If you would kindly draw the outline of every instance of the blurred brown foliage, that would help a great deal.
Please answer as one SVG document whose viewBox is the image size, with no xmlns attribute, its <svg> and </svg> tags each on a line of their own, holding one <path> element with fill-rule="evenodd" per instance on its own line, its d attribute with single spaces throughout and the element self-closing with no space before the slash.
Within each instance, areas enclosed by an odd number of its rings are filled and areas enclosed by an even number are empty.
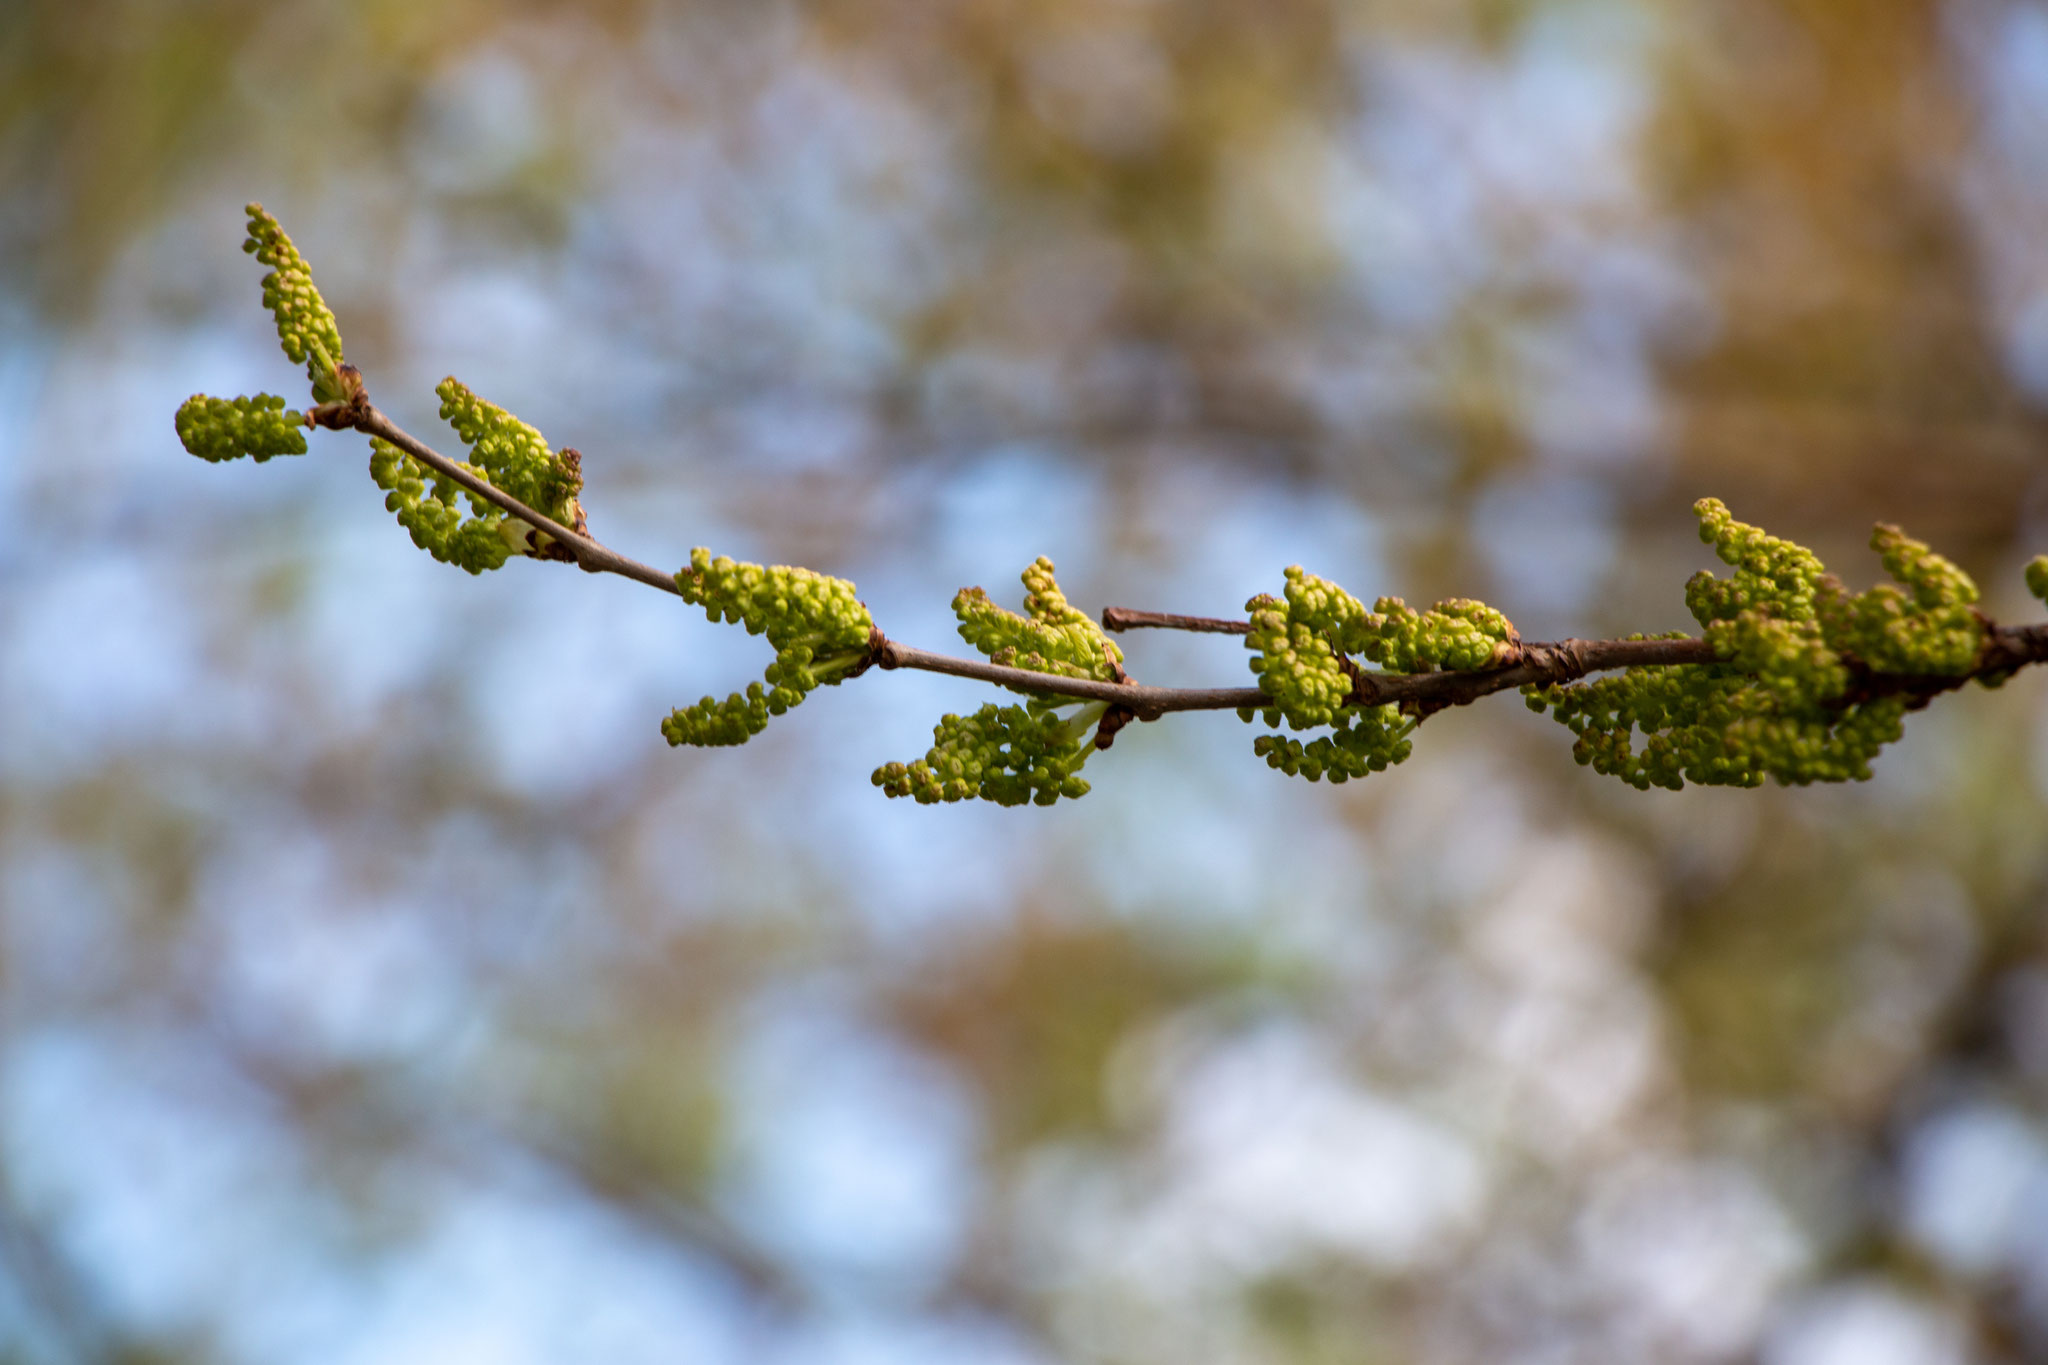
<svg viewBox="0 0 2048 1365">
<path fill-rule="evenodd" d="M 337 441 L 294 470 L 194 470 L 170 440 L 170 407 L 262 342 L 234 210 L 262 197 L 307 249 L 381 402 L 449 370 L 590 453 L 592 524 L 636 553 L 719 535 L 854 576 L 936 633 L 953 571 L 1008 585 L 996 545 L 1087 546 L 1076 601 L 1219 612 L 1312 552 L 1380 566 L 1355 592 L 1486 596 L 1535 634 L 1671 629 L 1700 553 L 1684 509 L 1706 493 L 1867 580 L 1867 524 L 1898 520 L 1979 575 L 1993 613 L 2026 612 L 2016 565 L 2048 544 L 2044 434 L 2048 28 L 2003 0 L 978 1 L 745 4 L 13 0 L 0 24 L 0 391 L 10 398 L 0 617 L 0 1163 L 0 1359 L 405 1358 L 433 1350 L 408 1276 L 445 1316 L 505 1325 L 495 1358 L 638 1357 L 598 1331 L 577 1276 L 695 1275 L 726 1343 L 647 1358 L 854 1359 L 847 1319 L 890 1323 L 879 1356 L 1108 1361 L 2030 1361 L 2048 1347 L 2048 715 L 2039 678 L 1937 705 L 1865 789 L 1635 795 L 1572 768 L 1563 739 L 1503 702 L 1433 719 L 1410 765 L 1342 791 L 1287 786 L 1225 721 L 1133 728 L 1077 809 L 1052 816 L 900 810 L 865 790 L 865 767 L 924 745 L 894 676 L 815 701 L 740 755 L 669 754 L 654 739 L 660 708 L 733 683 L 700 624 L 628 614 L 602 586 L 521 564 L 482 584 L 418 576 Z M 528 1272 L 449 1274 L 451 1229 L 483 1205 L 536 1211 L 498 1236 Z M 1230 650 L 1147 640 L 1131 665 L 1147 682 L 1238 677 Z"/>
</svg>

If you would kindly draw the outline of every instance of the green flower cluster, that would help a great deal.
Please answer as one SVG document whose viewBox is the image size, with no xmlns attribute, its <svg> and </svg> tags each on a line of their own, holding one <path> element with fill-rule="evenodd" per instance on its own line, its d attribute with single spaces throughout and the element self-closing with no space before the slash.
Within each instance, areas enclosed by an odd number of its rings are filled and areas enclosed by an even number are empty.
<svg viewBox="0 0 2048 1365">
<path fill-rule="evenodd" d="M 419 546 L 440 560 L 476 573 L 498 568 L 514 554 L 546 558 L 550 537 L 470 493 L 383 440 L 373 437 L 370 470 L 376 485 L 387 492 L 386 505 Z M 581 469 L 572 452 L 554 453 L 537 430 L 448 377 L 437 386 L 441 417 L 450 422 L 474 458 L 462 467 L 524 503 L 571 527 L 580 526 Z M 463 497 L 469 502 L 469 516 L 460 509 Z"/>
<path fill-rule="evenodd" d="M 273 269 L 262 280 L 264 305 L 272 312 L 282 347 L 289 360 L 306 366 L 316 402 L 333 402 L 346 397 L 334 373 L 345 360 L 336 320 L 314 284 L 308 263 L 279 224 L 258 202 L 247 206 L 248 234 L 243 249 Z"/>
<path fill-rule="evenodd" d="M 1687 603 L 1721 661 L 1711 665 L 1630 669 L 1617 678 L 1525 689 L 1532 709 L 1549 711 L 1575 733 L 1577 760 L 1638 787 L 1680 788 L 1686 783 L 1754 787 L 1770 776 L 1787 785 L 1867 779 L 1872 757 L 1901 734 L 1907 699 L 1856 688 L 1860 673 L 1961 676 L 1972 669 L 1983 640 L 1974 584 L 1953 565 L 1891 527 L 1879 526 L 1871 541 L 1897 583 L 1851 596 L 1808 549 L 1737 521 L 1715 498 L 1695 504 L 1702 537 L 1735 572 L 1725 580 L 1701 571 L 1686 585 Z M 1631 742 L 1635 730 L 1645 737 L 1640 753 Z"/>
<path fill-rule="evenodd" d="M 250 456 L 259 464 L 276 455 L 302 455 L 307 451 L 303 413 L 286 409 L 282 396 L 264 394 L 227 400 L 196 393 L 179 408 L 174 423 L 182 444 L 189 453 L 214 463 Z"/>
<path fill-rule="evenodd" d="M 894 761 L 875 770 L 871 781 L 889 797 L 911 796 L 922 805 L 980 797 L 1008 807 L 1026 803 L 1049 806 L 1062 797 L 1077 798 L 1089 792 L 1089 784 L 1077 773 L 1093 749 L 1089 736 L 1107 707 L 1100 703 L 1083 706 L 1074 717 L 1062 719 L 1050 703 L 1034 702 L 1024 705 L 985 705 L 971 717 L 948 714 L 934 728 L 935 743 L 924 758 L 908 765 Z"/>
<path fill-rule="evenodd" d="M 1623 675 L 1575 685 L 1527 689 L 1532 710 L 1549 710 L 1577 736 L 1573 752 L 1578 761 L 1645 791 L 1653 786 L 1677 790 L 1686 783 L 1754 787 L 1771 775 L 1786 784 L 1867 779 L 1871 757 L 1901 734 L 1905 702 L 1897 696 L 1835 706 L 1842 693 L 1826 684 L 1837 669 L 1804 643 L 1772 628 L 1746 638 L 1740 660 L 1729 664 L 1627 670 Z M 1645 736 L 1642 752 L 1632 749 L 1631 729 Z M 1764 670 L 1751 677 L 1744 665 L 1762 665 Z"/>
<path fill-rule="evenodd" d="M 1283 599 L 1261 593 L 1246 603 L 1252 629 L 1246 645 L 1255 655 L 1249 666 L 1288 723 L 1298 730 L 1332 723 L 1352 691 L 1348 658 L 1356 654 L 1393 672 L 1474 671 L 1509 662 L 1519 638 L 1507 616 L 1483 603 L 1467 599 L 1448 599 L 1419 614 L 1397 597 L 1379 597 L 1371 612 L 1342 588 L 1295 566 L 1287 569 Z"/>
<path fill-rule="evenodd" d="M 476 574 L 501 567 L 513 552 L 512 538 L 504 534 L 505 513 L 439 473 L 430 471 L 410 456 L 379 437 L 371 437 L 370 474 L 378 487 L 387 491 L 386 506 L 409 533 L 414 543 L 437 559 Z M 459 499 L 467 498 L 471 514 L 465 517 Z M 465 466 L 482 478 L 483 470 Z"/>
<path fill-rule="evenodd" d="M 2033 558 L 2025 568 L 2025 582 L 2031 594 L 2048 604 L 2048 555 L 2041 555 Z"/>
<path fill-rule="evenodd" d="M 1246 603 L 1251 627 L 1246 646 L 1255 653 L 1249 664 L 1262 689 L 1275 703 L 1274 709 L 1296 730 L 1332 724 L 1351 691 L 1351 678 L 1341 660 L 1362 648 L 1366 637 L 1364 608 L 1354 597 L 1338 587 L 1295 566 L 1287 569 L 1284 600 L 1262 593 Z"/>
<path fill-rule="evenodd" d="M 1755 610 L 1793 621 L 1812 620 L 1814 602 L 1826 573 L 1819 559 L 1807 548 L 1737 521 L 1721 501 L 1708 497 L 1694 504 L 1701 542 L 1715 546 L 1717 555 L 1736 570 L 1728 579 L 1720 579 L 1703 569 L 1688 581 L 1685 592 L 1688 609 L 1703 626 L 1738 618 L 1744 611 Z"/>
<path fill-rule="evenodd" d="M 1335 715 L 1333 733 L 1305 743 L 1279 734 L 1261 735 L 1254 740 L 1254 753 L 1267 761 L 1268 767 L 1315 782 L 1326 776 L 1335 785 L 1403 762 L 1413 751 L 1409 738 L 1419 722 L 1401 717 L 1395 705 L 1347 709 Z M 1284 714 L 1280 708 L 1267 708 L 1261 715 L 1267 727 L 1278 727 Z M 1238 714 L 1248 723 L 1261 712 L 1245 707 Z"/>
<path fill-rule="evenodd" d="M 331 402 L 345 397 L 336 369 L 343 360 L 339 331 L 332 313 L 314 286 L 308 266 L 282 228 L 259 204 L 248 204 L 249 234 L 243 248 L 274 268 L 263 280 L 263 300 L 274 316 L 285 355 L 296 363 L 306 363 L 315 402 Z M 174 425 L 187 452 L 214 463 L 250 456 L 259 463 L 278 455 L 306 453 L 304 413 L 286 408 L 284 398 L 269 393 L 226 399 L 196 393 L 178 409 Z"/>
<path fill-rule="evenodd" d="M 1882 584 L 1852 598 L 1832 576 L 1823 577 L 1817 607 L 1827 644 L 1882 673 L 1961 675 L 1973 671 L 1984 642 L 1983 625 L 1974 607 L 1979 593 L 1973 581 L 1953 564 L 1893 526 L 1881 524 L 1874 529 L 1870 545 L 1898 585 Z"/>
<path fill-rule="evenodd" d="M 435 387 L 441 402 L 439 416 L 450 423 L 471 454 L 472 462 L 497 489 L 573 528 L 581 512 L 576 500 L 583 484 L 579 465 L 552 451 L 541 432 L 503 409 L 484 400 L 451 376 Z"/>
<path fill-rule="evenodd" d="M 777 656 L 759 682 L 721 702 L 708 695 L 691 707 L 674 711 L 661 728 L 670 745 L 725 746 L 742 744 L 820 685 L 836 684 L 866 659 L 873 622 L 852 583 L 801 568 L 743 563 L 694 548 L 690 567 L 675 576 L 683 600 L 703 607 L 709 620 L 744 624 L 750 634 L 765 634 Z"/>
<path fill-rule="evenodd" d="M 1304 743 L 1272 733 L 1255 739 L 1254 752 L 1285 774 L 1339 782 L 1384 769 L 1409 757 L 1414 721 L 1403 721 L 1395 707 L 1347 708 L 1358 656 L 1394 672 L 1473 671 L 1507 662 L 1519 639 L 1507 617 L 1484 603 L 1452 598 L 1418 614 L 1397 597 L 1380 597 L 1371 611 L 1343 588 L 1294 566 L 1286 570 L 1283 598 L 1262 594 L 1248 600 L 1250 667 L 1274 705 L 1239 712 L 1248 724 L 1259 714 L 1270 728 L 1285 723 L 1295 731 L 1331 725 L 1335 733 Z"/>
<path fill-rule="evenodd" d="M 1381 597 L 1365 620 L 1366 637 L 1358 652 L 1392 672 L 1476 671 L 1511 662 L 1520 638 L 1506 615 L 1482 602 L 1469 599 L 1448 599 L 1421 613 L 1411 610 L 1399 597 Z"/>
<path fill-rule="evenodd" d="M 1077 774 L 1093 750 L 1091 734 L 1108 709 L 1107 703 L 1083 704 L 1038 696 L 1024 705 L 986 705 L 971 717 L 948 714 L 934 728 L 935 744 L 923 759 L 907 764 L 894 761 L 875 770 L 872 781 L 890 797 L 911 796 L 923 804 L 980 797 L 1009 807 L 1030 802 L 1045 805 L 1086 794 L 1090 785 Z M 1057 584 L 1053 561 L 1041 556 L 1023 571 L 1025 616 L 995 605 L 981 587 L 961 589 L 953 601 L 961 636 L 995 663 L 1061 677 L 1115 682 L 1124 655 L 1090 616 L 1070 604 Z"/>
<path fill-rule="evenodd" d="M 981 587 L 962 588 L 953 601 L 961 637 L 996 664 L 1061 676 L 1112 682 L 1123 655 L 1091 617 L 1068 602 L 1056 581 L 1054 562 L 1041 555 L 1021 576 L 1027 592 L 1023 617 L 994 604 Z"/>
</svg>

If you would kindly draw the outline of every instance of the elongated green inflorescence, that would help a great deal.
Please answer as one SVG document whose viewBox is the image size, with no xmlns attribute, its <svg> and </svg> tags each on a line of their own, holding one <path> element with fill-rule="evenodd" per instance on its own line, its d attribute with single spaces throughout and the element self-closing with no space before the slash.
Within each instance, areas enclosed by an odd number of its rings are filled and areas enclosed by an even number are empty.
<svg viewBox="0 0 2048 1365">
<path fill-rule="evenodd" d="M 1272 769 L 1313 781 L 1327 777 L 1334 785 L 1379 771 L 1405 760 L 1413 752 L 1410 737 L 1419 722 L 1401 716 L 1395 705 L 1351 708 L 1335 715 L 1332 733 L 1305 743 L 1276 733 L 1257 737 L 1252 748 Z M 1261 712 L 1248 708 L 1238 714 L 1248 722 L 1258 714 L 1270 728 L 1279 725 L 1283 714 L 1277 707 Z"/>
<path fill-rule="evenodd" d="M 1723 662 L 1658 669 L 1637 668 L 1594 682 L 1526 689 L 1532 709 L 1547 710 L 1575 732 L 1577 760 L 1643 789 L 1695 784 L 1757 786 L 1768 776 L 1786 784 L 1866 779 L 1875 753 L 1901 735 L 1907 700 L 1858 685 L 1868 675 L 1961 676 L 1971 673 L 1984 645 L 1983 625 L 1972 608 L 1978 590 L 1961 570 L 1893 527 L 1879 525 L 1870 542 L 1899 586 L 1885 585 L 1851 596 L 1809 550 L 1737 521 L 1717 499 L 1696 504 L 1702 537 L 1735 572 L 1725 580 L 1701 571 L 1687 585 L 1687 603 Z M 1631 741 L 1634 731 L 1644 736 L 1640 752 Z"/>
<path fill-rule="evenodd" d="M 179 408 L 174 422 L 182 444 L 189 453 L 214 463 L 250 456 L 257 464 L 279 455 L 301 455 L 307 451 L 303 413 L 285 408 L 285 398 L 264 393 L 227 400 L 196 393 Z"/>
<path fill-rule="evenodd" d="M 1974 607 L 1979 595 L 1975 584 L 1956 566 L 1891 525 L 1877 525 L 1870 543 L 1897 584 L 1883 584 L 1852 597 L 1833 576 L 1823 577 L 1816 608 L 1828 646 L 1882 672 L 1958 676 L 1973 671 L 1983 645 L 1983 627 Z"/>
<path fill-rule="evenodd" d="M 1341 589 L 1294 566 L 1287 571 L 1286 598 L 1258 595 L 1246 602 L 1251 628 L 1246 647 L 1255 653 L 1249 664 L 1260 686 L 1292 728 L 1299 730 L 1331 724 L 1351 691 L 1351 679 L 1339 660 L 1362 646 L 1364 610 L 1359 602 Z"/>
<path fill-rule="evenodd" d="M 305 365 L 316 402 L 334 402 L 344 397 L 335 372 L 345 360 L 336 319 L 314 284 L 309 265 L 279 223 L 257 202 L 247 206 L 248 234 L 243 249 L 273 269 L 262 280 L 264 304 L 273 315 L 284 354 L 295 363 Z"/>
<path fill-rule="evenodd" d="M 439 416 L 450 423 L 471 454 L 472 460 L 494 486 L 523 503 L 571 527 L 578 519 L 577 497 L 583 487 L 579 461 L 571 461 L 553 451 L 538 430 L 499 407 L 484 400 L 451 376 L 435 387 L 441 402 Z"/>
<path fill-rule="evenodd" d="M 1261 594 L 1248 601 L 1250 666 L 1273 706 L 1239 711 L 1247 723 L 1260 716 L 1270 728 L 1284 724 L 1297 731 L 1331 726 L 1334 733 L 1305 743 L 1272 733 L 1255 739 L 1254 752 L 1284 774 L 1340 782 L 1384 769 L 1409 757 L 1414 721 L 1404 721 L 1395 706 L 1350 707 L 1357 655 L 1392 672 L 1477 671 L 1511 659 L 1518 637 L 1507 616 L 1481 602 L 1450 598 L 1419 614 L 1397 597 L 1379 597 L 1371 611 L 1343 588 L 1294 566 L 1286 570 L 1284 597 Z"/>
<path fill-rule="evenodd" d="M 332 401 L 344 396 L 336 369 L 342 362 L 341 342 L 334 318 L 314 286 L 308 266 L 282 228 L 259 204 L 248 204 L 249 234 L 243 248 L 274 269 L 263 279 L 263 301 L 274 317 L 286 357 L 306 365 L 316 403 Z M 182 444 L 189 453 L 214 463 L 249 456 L 259 463 L 279 455 L 306 453 L 304 413 L 286 408 L 286 399 L 269 394 L 223 399 L 196 393 L 179 408 L 174 422 Z"/>
<path fill-rule="evenodd" d="M 891 797 L 911 796 L 923 804 L 978 798 L 1004 805 L 1047 804 L 1085 794 L 1090 785 L 1077 774 L 1093 750 L 1092 733 L 1108 707 L 1037 697 L 1024 705 L 986 706 L 969 718 L 946 714 L 934 729 L 935 744 L 921 761 L 885 764 L 873 773 L 873 783 Z M 997 664 L 1063 677 L 1116 681 L 1123 654 L 1092 618 L 1069 603 L 1057 583 L 1053 562 L 1041 556 L 1023 571 L 1025 615 L 1020 616 L 994 604 L 980 587 L 961 589 L 953 602 L 961 636 Z"/>
<path fill-rule="evenodd" d="M 1006 806 L 1054 804 L 1060 797 L 1077 798 L 1089 792 L 1089 784 L 1076 774 L 1093 749 L 1089 737 L 1106 708 L 1102 703 L 1082 707 L 1078 715 L 1064 719 L 1045 703 L 996 707 L 991 702 L 969 717 L 946 714 L 934 729 L 935 742 L 924 758 L 910 764 L 893 762 L 876 769 L 871 782 L 891 797 L 911 796 L 922 805 L 978 798 Z"/>
<path fill-rule="evenodd" d="M 375 484 L 387 492 L 386 507 L 409 533 L 414 543 L 438 560 L 477 574 L 500 567 L 513 553 L 512 538 L 502 533 L 507 515 L 442 475 L 429 471 L 404 452 L 380 438 L 371 437 L 370 473 Z M 461 509 L 461 501 L 466 498 L 471 512 L 466 517 Z M 483 470 L 465 465 L 480 478 L 485 477 Z"/>
<path fill-rule="evenodd" d="M 675 575 L 683 599 L 703 607 L 710 621 L 744 624 L 750 634 L 765 634 L 777 657 L 766 670 L 765 681 L 720 701 L 708 695 L 692 706 L 674 711 L 661 728 L 670 745 L 725 746 L 742 744 L 766 727 L 770 717 L 784 714 L 820 685 L 836 685 L 866 660 L 873 621 L 852 583 L 805 569 L 738 562 L 700 547 L 692 551 L 691 567 Z"/>
<path fill-rule="evenodd" d="M 386 504 L 422 550 L 474 574 L 498 568 L 514 554 L 545 558 L 552 538 L 466 491 L 381 439 L 372 438 L 372 480 L 387 493 Z M 573 529 L 580 524 L 581 463 L 572 452 L 554 453 L 539 431 L 502 409 L 483 400 L 451 376 L 436 387 L 442 417 L 450 422 L 474 458 L 462 467 L 520 501 Z M 465 498 L 470 510 L 466 517 L 460 509 Z"/>
<path fill-rule="evenodd" d="M 1464 672 L 1481 670 L 1508 661 L 1519 638 L 1507 616 L 1483 602 L 1467 599 L 1448 599 L 1421 613 L 1411 610 L 1399 597 L 1380 597 L 1365 621 L 1366 638 L 1359 651 L 1368 659 L 1398 673 L 1421 673 L 1442 670 Z"/>
<path fill-rule="evenodd" d="M 1025 615 L 1019 616 L 993 603 L 980 587 L 962 588 L 953 601 L 961 637 L 997 664 L 1067 677 L 1112 681 L 1123 654 L 1088 614 L 1071 606 L 1058 586 L 1052 561 L 1041 555 L 1021 576 L 1026 590 Z"/>
</svg>

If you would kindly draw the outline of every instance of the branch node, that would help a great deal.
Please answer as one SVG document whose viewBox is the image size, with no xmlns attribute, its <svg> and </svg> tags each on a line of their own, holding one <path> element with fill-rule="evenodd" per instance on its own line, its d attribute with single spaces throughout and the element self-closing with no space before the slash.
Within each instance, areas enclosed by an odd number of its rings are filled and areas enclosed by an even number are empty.
<svg viewBox="0 0 2048 1365">
<path fill-rule="evenodd" d="M 1525 650 L 1525 655 L 1541 652 L 1541 665 L 1554 682 L 1567 683 L 1583 677 L 1592 668 L 1586 642 L 1574 637 L 1546 646 L 1540 646 Z"/>
</svg>

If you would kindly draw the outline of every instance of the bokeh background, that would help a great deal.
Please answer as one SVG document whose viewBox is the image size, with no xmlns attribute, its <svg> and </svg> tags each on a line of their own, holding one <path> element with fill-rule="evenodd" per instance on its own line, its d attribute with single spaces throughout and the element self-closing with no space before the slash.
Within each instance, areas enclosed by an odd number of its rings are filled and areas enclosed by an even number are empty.
<svg viewBox="0 0 2048 1365">
<path fill-rule="evenodd" d="M 212 468 L 180 452 L 170 416 L 186 395 L 294 389 L 239 245 L 243 202 L 262 199 L 306 250 L 380 405 L 444 448 L 430 387 L 449 372 L 584 453 L 592 529 L 637 558 L 675 565 L 695 546 L 850 576 L 892 636 L 949 649 L 953 590 L 978 582 L 1014 606 L 1023 564 L 1050 553 L 1077 603 L 1228 614 L 1298 561 L 1368 597 L 1484 596 L 1536 638 L 1683 627 L 1682 580 L 1709 561 L 1686 509 L 1709 493 L 1868 583 L 1870 522 L 1898 520 L 1978 574 L 1994 615 L 2028 618 L 2018 567 L 2048 544 L 2048 12 L 2025 0 L 837 0 L 660 4 L 647 0 L 8 0 L 0 9 L 0 1360 L 27 1362 L 887 1362 L 1941 1365 L 2048 1358 L 2048 679 L 1945 699 L 1856 788 L 1638 794 L 1574 766 L 1566 733 L 1507 699 L 1432 718 L 1405 768 L 1336 790 L 1267 772 L 1232 715 L 1134 727 L 1090 766 L 1094 795 L 1042 812 L 887 803 L 867 779 L 986 689 L 897 673 L 822 692 L 742 751 L 669 751 L 656 728 L 669 708 L 758 676 L 763 646 L 636 585 L 523 561 L 476 581 L 418 554 L 379 505 L 359 437 L 317 433 L 308 458 Z M 1249 678 L 1236 640 L 1132 637 L 1140 680 L 1235 686 Z"/>
</svg>

